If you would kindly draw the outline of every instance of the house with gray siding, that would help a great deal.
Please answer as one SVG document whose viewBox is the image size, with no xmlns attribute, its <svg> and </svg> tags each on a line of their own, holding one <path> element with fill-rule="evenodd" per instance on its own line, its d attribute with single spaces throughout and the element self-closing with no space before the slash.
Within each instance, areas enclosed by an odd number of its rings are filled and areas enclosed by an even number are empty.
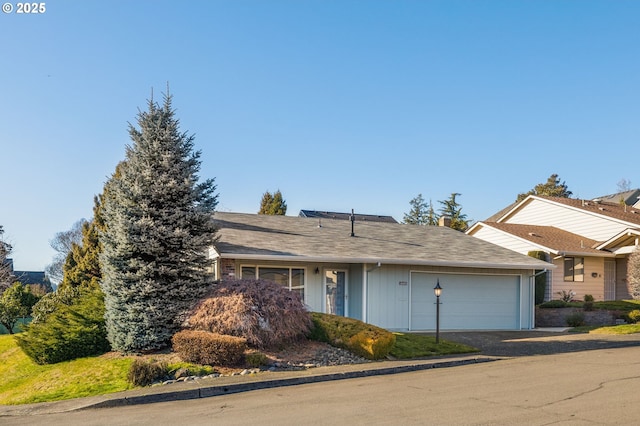
<svg viewBox="0 0 640 426">
<path fill-rule="evenodd" d="M 441 299 L 441 330 L 493 329 L 516 330 L 534 328 L 534 276 L 537 271 L 555 267 L 553 265 L 445 227 L 411 225 L 369 220 L 351 222 L 347 220 L 311 217 L 276 216 L 236 213 L 216 212 L 214 217 L 219 229 L 219 239 L 210 252 L 215 264 L 214 271 L 218 279 L 260 278 L 274 281 L 300 294 L 310 310 L 355 318 L 387 329 L 416 331 L 435 329 L 435 297 L 433 289 L 438 281 L 443 289 Z"/>
</svg>

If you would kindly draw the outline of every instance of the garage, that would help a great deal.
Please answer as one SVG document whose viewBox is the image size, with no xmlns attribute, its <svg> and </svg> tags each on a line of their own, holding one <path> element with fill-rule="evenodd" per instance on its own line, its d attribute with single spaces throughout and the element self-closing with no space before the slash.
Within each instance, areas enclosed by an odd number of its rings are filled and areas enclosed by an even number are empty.
<svg viewBox="0 0 640 426">
<path fill-rule="evenodd" d="M 491 330 L 507 329 L 512 330 L 521 328 L 520 301 L 520 275 L 438 274 L 412 271 L 410 275 L 410 330 L 434 330 L 436 326 L 436 310 L 434 288 L 438 279 L 443 290 L 440 299 L 440 329 L 445 330 L 460 330 L 464 329 Z"/>
</svg>

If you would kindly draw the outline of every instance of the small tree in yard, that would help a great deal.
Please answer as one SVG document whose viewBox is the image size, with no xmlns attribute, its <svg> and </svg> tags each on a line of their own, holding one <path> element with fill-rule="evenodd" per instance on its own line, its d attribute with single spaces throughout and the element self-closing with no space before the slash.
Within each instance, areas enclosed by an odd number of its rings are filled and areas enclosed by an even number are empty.
<svg viewBox="0 0 640 426">
<path fill-rule="evenodd" d="M 30 288 L 19 282 L 15 282 L 11 287 L 4 291 L 0 297 L 0 323 L 7 329 L 10 334 L 13 334 L 16 325 L 19 319 L 30 315 L 31 309 L 38 299 L 38 297 L 31 293 Z"/>
<path fill-rule="evenodd" d="M 5 242 L 2 237 L 4 233 L 3 227 L 0 224 L 0 294 L 5 290 L 11 286 L 15 279 L 10 261 L 8 257 L 11 253 L 12 249 L 11 245 Z"/>
<path fill-rule="evenodd" d="M 640 300 L 640 251 L 637 247 L 631 254 L 628 259 L 628 270 L 627 277 L 629 284 L 630 291 L 631 295 L 634 300 Z"/>
<path fill-rule="evenodd" d="M 194 138 L 179 131 L 179 125 L 171 105 L 171 97 L 166 95 L 162 107 L 150 99 L 147 110 L 138 114 L 137 122 L 140 129 L 130 126 L 129 132 L 133 143 L 126 150 L 126 157 L 106 185 L 103 206 L 104 231 L 100 232 L 102 279 L 101 284 L 105 298 L 105 318 L 109 341 L 113 349 L 123 352 L 136 352 L 163 348 L 169 344 L 172 336 L 180 329 L 184 314 L 202 297 L 210 285 L 208 250 L 214 243 L 216 230 L 212 214 L 217 203 L 213 178 L 199 183 L 200 152 L 194 152 Z"/>
<path fill-rule="evenodd" d="M 184 325 L 192 329 L 245 338 L 250 345 L 260 348 L 277 346 L 303 338 L 310 332 L 311 318 L 299 294 L 271 281 L 242 279 L 225 281 L 216 286 L 212 292 L 196 306 Z"/>
</svg>

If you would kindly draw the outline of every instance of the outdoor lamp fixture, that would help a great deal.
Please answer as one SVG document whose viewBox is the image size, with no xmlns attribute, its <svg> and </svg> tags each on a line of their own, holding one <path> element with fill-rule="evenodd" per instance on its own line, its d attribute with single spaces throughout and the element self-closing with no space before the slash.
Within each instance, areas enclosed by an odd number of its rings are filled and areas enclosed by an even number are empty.
<svg viewBox="0 0 640 426">
<path fill-rule="evenodd" d="M 435 339 L 436 344 L 439 344 L 439 340 L 440 318 L 440 298 L 442 291 L 442 289 L 439 283 L 439 279 L 438 278 L 436 286 L 434 288 L 434 293 L 436 297 L 436 341 Z"/>
</svg>

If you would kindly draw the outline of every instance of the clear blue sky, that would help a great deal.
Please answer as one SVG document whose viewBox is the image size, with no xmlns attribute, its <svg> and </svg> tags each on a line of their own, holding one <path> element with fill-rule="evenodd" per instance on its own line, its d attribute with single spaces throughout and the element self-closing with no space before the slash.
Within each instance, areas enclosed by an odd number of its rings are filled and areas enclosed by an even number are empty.
<svg viewBox="0 0 640 426">
<path fill-rule="evenodd" d="M 401 221 L 411 199 L 420 193 L 437 206 L 454 191 L 470 220 L 482 220 L 511 203 L 516 196 L 557 173 L 578 198 L 590 198 L 615 192 L 621 178 L 639 188 L 638 161 L 640 150 L 640 1 L 479 1 L 341 0 L 115 1 L 47 0 L 44 15 L 0 14 L 1 65 L 0 69 L 1 189 L 0 220 L 7 240 L 13 244 L 16 269 L 43 270 L 55 254 L 48 244 L 56 232 L 69 229 L 75 221 L 92 216 L 93 199 L 120 160 L 129 141 L 127 127 L 154 91 L 158 100 L 169 82 L 182 130 L 195 134 L 196 148 L 202 151 L 202 177 L 216 178 L 221 211 L 257 212 L 263 192 L 281 189 L 293 216 L 302 208 L 390 215 Z"/>
</svg>

